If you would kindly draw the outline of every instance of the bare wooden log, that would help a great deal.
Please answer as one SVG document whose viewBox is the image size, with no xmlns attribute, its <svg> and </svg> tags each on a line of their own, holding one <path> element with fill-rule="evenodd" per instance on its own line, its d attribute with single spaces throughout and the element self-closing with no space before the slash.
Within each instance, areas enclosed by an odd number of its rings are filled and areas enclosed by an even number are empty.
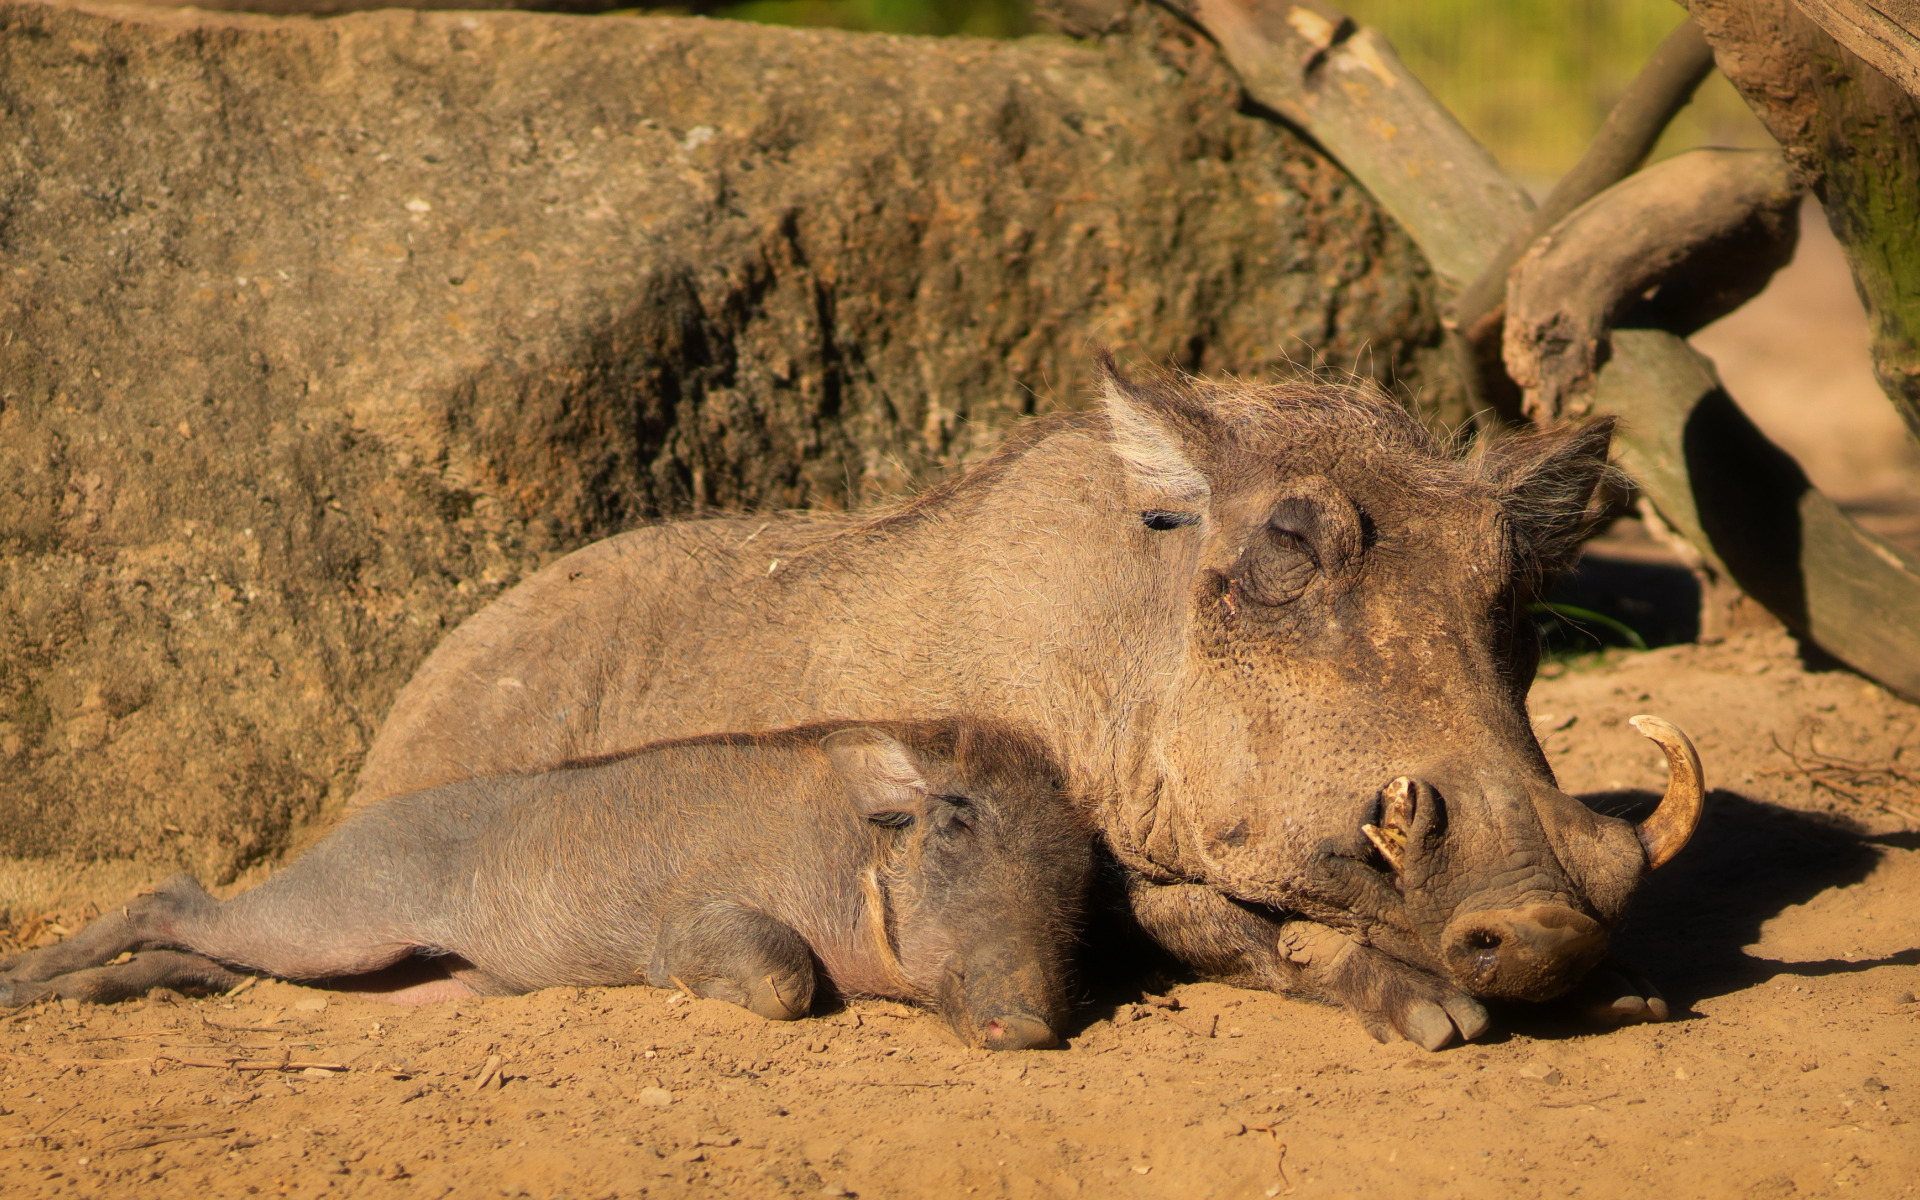
<svg viewBox="0 0 1920 1200">
<path fill-rule="evenodd" d="M 1712 578 L 1728 578 L 1795 631 L 1857 670 L 1907 697 L 1920 697 L 1920 562 L 1863 530 L 1808 481 L 1798 464 L 1754 426 L 1722 388 L 1710 361 L 1663 331 L 1619 328 L 1613 332 L 1614 357 L 1598 372 L 1594 409 L 1621 415 L 1620 462 L 1658 506 L 1659 515 L 1694 546 L 1711 548 L 1702 565 Z"/>
<path fill-rule="evenodd" d="M 1920 626 L 1920 574 L 1903 555 L 1859 530 L 1726 398 L 1706 361 L 1670 332 L 1649 329 L 1615 331 L 1612 358 L 1599 373 L 1592 407 L 1623 417 L 1623 460 L 1663 518 L 1699 552 L 1699 570 L 1733 580 L 1787 624 L 1863 673 L 1910 697 L 1920 698 L 1920 647 L 1910 637 Z M 1178 0 L 1236 66 L 1250 97 L 1307 130 L 1362 181 L 1451 279 L 1473 278 L 1494 260 L 1500 245 L 1484 236 L 1488 229 L 1520 227 L 1527 210 L 1512 198 L 1516 189 L 1486 154 L 1448 149 L 1446 193 L 1452 205 L 1478 208 L 1436 215 L 1421 193 L 1435 184 L 1414 166 L 1432 161 L 1429 154 L 1386 130 L 1459 128 L 1424 88 L 1312 86 L 1315 56 L 1349 44 L 1378 50 L 1385 41 L 1324 8 L 1245 0 Z M 1702 22 L 1725 70 L 1728 57 L 1712 23 Z M 1696 19 L 1709 4 L 1736 5 L 1742 0 L 1691 0 Z M 1302 28 L 1329 31 L 1317 52 Z"/>
<path fill-rule="evenodd" d="M 1920 96 L 1920 0 L 1794 0 L 1797 8 L 1836 41 L 1882 72 L 1911 95 Z"/>
<path fill-rule="evenodd" d="M 1627 178 L 1580 207 L 1536 241 L 1509 273 L 1502 352 L 1508 374 L 1523 390 L 1525 415 L 1538 422 L 1587 413 L 1595 372 L 1607 356 L 1609 332 L 1631 309 L 1651 307 L 1646 294 L 1671 283 L 1687 294 L 1684 316 L 1696 326 L 1737 307 L 1763 287 L 1774 271 L 1790 261 L 1797 238 L 1798 187 L 1784 157 L 1777 151 L 1695 150 Z M 1702 265 L 1738 262 L 1749 268 L 1732 277 L 1736 286 L 1703 294 L 1687 285 L 1694 276 L 1726 277 Z"/>
</svg>

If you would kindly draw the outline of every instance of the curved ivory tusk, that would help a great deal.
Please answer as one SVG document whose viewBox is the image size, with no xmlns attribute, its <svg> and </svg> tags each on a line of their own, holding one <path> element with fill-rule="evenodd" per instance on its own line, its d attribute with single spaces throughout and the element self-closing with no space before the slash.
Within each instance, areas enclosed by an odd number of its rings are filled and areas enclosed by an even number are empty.
<svg viewBox="0 0 1920 1200">
<path fill-rule="evenodd" d="M 1686 844 L 1696 829 L 1702 816 L 1705 788 L 1703 772 L 1697 752 L 1687 735 L 1670 722 L 1654 716 L 1638 715 L 1629 719 L 1629 725 L 1661 747 L 1667 759 L 1669 778 L 1664 797 L 1654 813 L 1635 827 L 1650 869 L 1657 869 L 1673 858 Z"/>
</svg>

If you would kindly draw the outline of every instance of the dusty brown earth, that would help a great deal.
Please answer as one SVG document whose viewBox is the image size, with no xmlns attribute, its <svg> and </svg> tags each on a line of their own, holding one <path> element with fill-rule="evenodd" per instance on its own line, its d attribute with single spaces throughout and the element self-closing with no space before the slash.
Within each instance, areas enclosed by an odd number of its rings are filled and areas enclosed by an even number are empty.
<svg viewBox="0 0 1920 1200">
<path fill-rule="evenodd" d="M 960 1048 L 933 1017 L 870 1001 L 796 1025 L 771 1025 L 722 1004 L 647 989 L 575 990 L 405 1010 L 266 981 L 235 997 L 30 1008 L 0 1026 L 0 1185 L 8 1196 L 775 1196 L 1736 1196 L 1909 1195 L 1920 1171 L 1920 713 L 1846 672 L 1809 670 L 1785 634 L 1759 632 L 1716 646 L 1620 652 L 1549 665 L 1532 706 L 1563 784 L 1604 807 L 1646 804 L 1663 782 L 1655 751 L 1623 725 L 1635 711 L 1662 712 L 1694 731 L 1716 788 L 1696 843 L 1648 885 L 1621 949 L 1663 982 L 1678 1016 L 1667 1025 L 1592 1032 L 1550 1009 L 1510 1008 L 1484 1042 L 1435 1054 L 1373 1042 L 1342 1012 L 1223 986 L 1142 979 L 1097 987 L 1064 1050 L 995 1056 Z M 68 928 L 88 914 L 79 907 L 53 917 Z M 495 1055 L 501 1082 L 478 1086 Z"/>
</svg>

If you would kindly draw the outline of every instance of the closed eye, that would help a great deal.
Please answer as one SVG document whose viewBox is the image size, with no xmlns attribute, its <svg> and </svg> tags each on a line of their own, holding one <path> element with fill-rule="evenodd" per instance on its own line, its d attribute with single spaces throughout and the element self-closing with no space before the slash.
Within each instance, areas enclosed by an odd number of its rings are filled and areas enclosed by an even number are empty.
<svg viewBox="0 0 1920 1200">
<path fill-rule="evenodd" d="M 912 814 L 904 812 L 883 812 L 872 815 L 868 819 L 870 823 L 890 829 L 903 829 L 912 825 L 915 819 Z"/>
<path fill-rule="evenodd" d="M 1305 535 L 1294 530 L 1276 526 L 1269 526 L 1269 533 L 1279 545 L 1292 552 L 1303 556 L 1310 561 L 1316 569 L 1321 566 L 1320 557 L 1312 541 Z"/>
<path fill-rule="evenodd" d="M 1199 514 L 1159 510 L 1148 510 L 1141 513 L 1142 523 L 1151 530 L 1164 531 L 1192 525 L 1199 521 Z"/>
</svg>

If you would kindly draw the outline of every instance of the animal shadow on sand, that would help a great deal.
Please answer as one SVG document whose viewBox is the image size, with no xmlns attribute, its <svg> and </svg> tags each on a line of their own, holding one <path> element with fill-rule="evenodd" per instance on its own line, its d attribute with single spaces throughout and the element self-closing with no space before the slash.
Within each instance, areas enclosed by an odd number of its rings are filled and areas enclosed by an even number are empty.
<svg viewBox="0 0 1920 1200">
<path fill-rule="evenodd" d="M 1724 789 L 1709 792 L 1703 822 L 1685 851 L 1645 881 L 1614 944 L 1620 959 L 1644 972 L 1665 994 L 1677 1019 L 1685 1019 L 1699 1001 L 1752 987 L 1781 975 L 1811 977 L 1860 972 L 1888 964 L 1920 965 L 1920 946 L 1877 957 L 1777 961 L 1750 956 L 1743 948 L 1760 940 L 1764 922 L 1830 888 L 1859 883 L 1875 868 L 1885 848 L 1910 848 L 1920 842 L 1913 834 L 1869 835 L 1841 820 L 1761 802 Z M 1537 1037 L 1557 1037 L 1592 1031 L 1560 1006 L 1503 1005 L 1495 1026 Z M 1579 798 L 1597 811 L 1636 820 L 1651 812 L 1660 799 L 1658 793 L 1631 790 L 1585 794 Z"/>
</svg>

